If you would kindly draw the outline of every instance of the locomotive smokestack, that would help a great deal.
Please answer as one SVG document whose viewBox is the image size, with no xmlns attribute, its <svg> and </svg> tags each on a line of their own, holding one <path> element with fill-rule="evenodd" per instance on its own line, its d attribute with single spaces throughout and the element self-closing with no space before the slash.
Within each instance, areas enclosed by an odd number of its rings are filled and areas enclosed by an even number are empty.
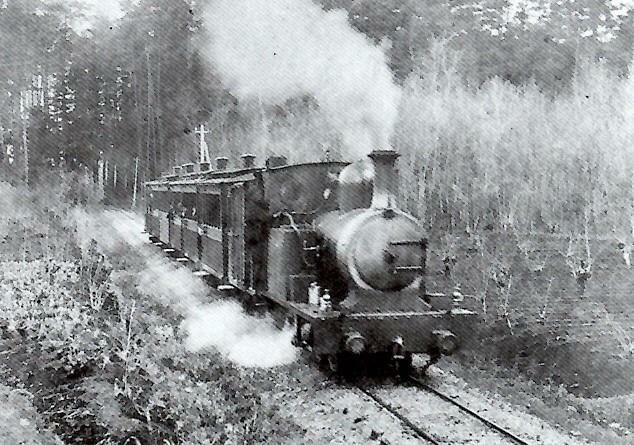
<svg viewBox="0 0 634 445">
<path fill-rule="evenodd" d="M 396 206 L 396 190 L 398 186 L 398 179 L 395 167 L 395 163 L 399 156 L 397 152 L 393 150 L 375 150 L 368 155 L 373 161 L 375 170 L 373 194 L 371 208 L 391 208 Z"/>
</svg>

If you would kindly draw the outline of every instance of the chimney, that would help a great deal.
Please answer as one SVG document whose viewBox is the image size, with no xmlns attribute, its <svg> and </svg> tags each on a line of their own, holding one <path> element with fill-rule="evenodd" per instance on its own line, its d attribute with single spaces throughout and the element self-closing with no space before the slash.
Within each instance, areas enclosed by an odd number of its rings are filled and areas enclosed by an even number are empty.
<svg viewBox="0 0 634 445">
<path fill-rule="evenodd" d="M 175 176 L 179 176 L 181 172 L 181 167 L 179 166 L 174 166 L 173 169 L 173 173 Z"/>
<path fill-rule="evenodd" d="M 186 163 L 188 164 L 183 164 L 181 168 L 181 173 L 185 174 L 189 174 L 194 173 L 194 164 L 192 163 Z"/>
<path fill-rule="evenodd" d="M 211 170 L 211 166 L 210 162 L 201 162 L 198 164 L 199 172 L 207 172 Z"/>
<path fill-rule="evenodd" d="M 217 157 L 216 160 L 216 168 L 218 171 L 222 171 L 227 169 L 228 164 L 229 160 L 227 157 Z"/>
<path fill-rule="evenodd" d="M 373 194 L 371 208 L 391 208 L 396 207 L 396 192 L 398 185 L 398 177 L 396 172 L 395 163 L 399 156 L 397 152 L 393 150 L 375 150 L 368 155 L 372 160 L 375 168 Z"/>
<path fill-rule="evenodd" d="M 256 156 L 252 154 L 243 154 L 241 157 L 242 161 L 242 165 L 244 169 L 251 169 L 255 167 L 255 162 Z"/>
</svg>

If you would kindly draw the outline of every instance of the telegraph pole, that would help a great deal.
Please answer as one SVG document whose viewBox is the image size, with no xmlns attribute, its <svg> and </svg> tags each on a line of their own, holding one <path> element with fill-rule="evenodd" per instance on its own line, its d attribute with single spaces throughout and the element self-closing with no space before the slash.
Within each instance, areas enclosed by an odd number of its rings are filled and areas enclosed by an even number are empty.
<svg viewBox="0 0 634 445">
<path fill-rule="evenodd" d="M 139 157 L 135 157 L 135 167 L 134 182 L 133 199 L 132 206 L 135 210 L 137 203 L 137 195 L 138 179 L 139 161 Z"/>
<path fill-rule="evenodd" d="M 22 125 L 22 146 L 24 154 L 24 180 L 26 185 L 29 186 L 29 159 L 28 144 L 27 121 L 28 123 L 29 104 L 27 103 L 26 96 L 28 89 L 26 93 L 22 91 L 20 93 L 20 114 Z"/>
<path fill-rule="evenodd" d="M 29 182 L 29 153 L 28 142 L 27 125 L 27 121 L 23 119 L 23 128 L 22 135 L 25 160 L 25 182 L 28 188 Z"/>
</svg>

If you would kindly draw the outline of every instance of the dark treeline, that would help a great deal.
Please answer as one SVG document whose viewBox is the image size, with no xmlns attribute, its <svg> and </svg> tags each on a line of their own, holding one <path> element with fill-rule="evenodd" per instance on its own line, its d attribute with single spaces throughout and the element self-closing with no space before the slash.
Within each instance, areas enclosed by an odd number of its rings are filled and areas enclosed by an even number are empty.
<svg viewBox="0 0 634 445">
<path fill-rule="evenodd" d="M 7 1 L 0 11 L 0 145 L 0 161 L 4 174 L 34 183 L 49 170 L 59 168 L 97 173 L 100 168 L 122 197 L 130 194 L 136 170 L 139 184 L 175 164 L 194 161 L 197 150 L 196 127 L 204 122 L 213 129 L 208 141 L 212 154 L 235 155 L 253 150 L 252 128 L 264 126 L 268 134 L 282 134 L 291 127 L 302 128 L 297 117 L 309 113 L 316 105 L 307 97 L 270 109 L 241 103 L 223 87 L 210 62 L 203 59 L 205 34 L 200 12 L 189 0 L 146 0 L 125 2 L 125 15 L 118 23 L 97 22 L 88 31 L 79 33 L 73 27 L 78 5 L 73 2 Z M 387 38 L 391 43 L 389 54 L 391 67 L 398 82 L 403 84 L 425 62 L 433 42 L 443 40 L 446 48 L 460 54 L 457 70 L 465 84 L 473 89 L 496 77 L 517 85 L 534 84 L 549 96 L 563 94 L 570 86 L 580 61 L 601 61 L 619 76 L 626 74 L 631 57 L 634 38 L 632 15 L 617 15 L 605 2 L 589 0 L 551 3 L 548 20 L 534 21 L 536 11 L 519 11 L 510 22 L 511 4 L 504 0 L 483 0 L 477 7 L 467 1 L 372 0 L 320 0 L 324 8 L 346 8 L 351 25 L 377 43 Z M 319 146 L 337 143 L 336 138 Z"/>
<path fill-rule="evenodd" d="M 471 85 L 478 86 L 495 76 L 519 85 L 534 81 L 543 89 L 555 95 L 569 88 L 578 60 L 603 60 L 621 74 L 628 70 L 634 36 L 631 14 L 615 12 L 608 2 L 597 0 L 581 0 L 556 2 L 536 1 L 549 11 L 548 15 L 538 9 L 515 11 L 510 0 L 483 0 L 476 2 L 435 0 L 422 2 L 415 0 L 379 0 L 371 1 L 339 0 L 321 0 L 326 8 L 347 8 L 352 26 L 378 42 L 387 36 L 392 44 L 390 55 L 392 68 L 398 79 L 403 81 L 426 57 L 432 41 L 446 38 L 449 47 L 462 53 L 461 64 L 458 70 Z"/>
</svg>

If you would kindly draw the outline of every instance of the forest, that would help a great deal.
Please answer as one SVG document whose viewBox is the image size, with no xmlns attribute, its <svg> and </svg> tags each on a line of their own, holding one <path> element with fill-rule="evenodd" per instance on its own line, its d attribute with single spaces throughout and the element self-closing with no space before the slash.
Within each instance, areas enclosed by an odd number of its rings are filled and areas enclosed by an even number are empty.
<svg viewBox="0 0 634 445">
<path fill-rule="evenodd" d="M 634 323 L 631 316 L 634 234 L 634 0 L 57 0 L 0 0 L 0 375 L 0 443 L 44 444 L 378 443 L 405 443 L 412 429 L 349 385 L 341 385 L 312 365 L 292 342 L 296 328 L 277 329 L 272 313 L 249 312 L 213 284 L 201 266 L 165 244 L 148 242 L 144 185 L 178 165 L 199 161 L 200 127 L 204 126 L 211 159 L 226 156 L 233 168 L 245 153 L 255 154 L 258 167 L 271 155 L 286 156 L 290 162 L 362 159 L 370 150 L 392 147 L 400 154 L 398 205 L 421 221 L 430 241 L 423 268 L 425 292 L 451 294 L 454 304 L 474 311 L 474 321 L 460 327 L 461 350 L 433 366 L 427 376 L 486 417 L 516 429 L 531 443 L 632 443 L 634 427 Z M 413 385 L 384 387 L 402 409 L 411 406 L 428 420 L 429 400 Z M 470 443 L 486 443 L 468 423 L 443 411 L 439 430 L 461 429 Z M 418 370 L 428 359 L 416 356 Z"/>
<path fill-rule="evenodd" d="M 631 147 L 634 87 L 628 77 L 634 39 L 633 16 L 626 5 L 592 0 L 520 2 L 485 0 L 481 2 L 393 0 L 320 0 L 325 11 L 344 10 L 350 26 L 385 51 L 391 73 L 403 94 L 390 144 L 401 153 L 402 199 L 405 207 L 434 227 L 472 231 L 492 229 L 610 235 L 626 239 L 634 230 L 632 155 Z M 142 184 L 175 165 L 198 160 L 198 137 L 194 130 L 202 123 L 211 130 L 207 140 L 212 157 L 227 156 L 234 162 L 246 151 L 257 155 L 260 163 L 271 154 L 285 155 L 294 161 L 346 156 L 340 134 L 334 130 L 315 99 L 303 94 L 273 105 L 240 97 L 224 84 L 206 49 L 210 39 L 203 11 L 207 3 L 188 0 L 146 0 L 121 2 L 123 13 L 121 20 L 89 20 L 77 27 L 83 3 L 48 0 L 3 1 L 0 11 L 0 172 L 10 180 L 33 184 L 61 171 L 98 176 L 106 183 L 110 202 L 129 205 L 135 188 L 142 197 Z"/>
</svg>

